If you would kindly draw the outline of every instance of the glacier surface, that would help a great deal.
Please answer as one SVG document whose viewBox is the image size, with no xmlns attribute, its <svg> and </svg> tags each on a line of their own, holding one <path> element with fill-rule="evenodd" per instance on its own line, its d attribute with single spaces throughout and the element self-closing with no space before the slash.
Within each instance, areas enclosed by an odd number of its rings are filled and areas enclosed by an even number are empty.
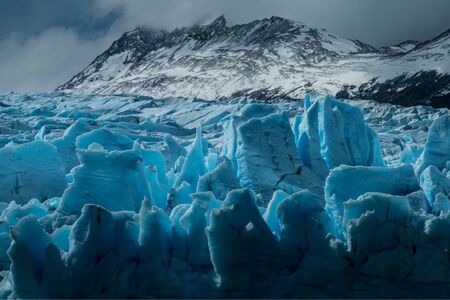
<svg viewBox="0 0 450 300">
<path fill-rule="evenodd" d="M 0 126 L 11 128 L 0 135 L 0 298 L 396 298 L 400 297 L 433 298 L 450 298 L 450 118 L 447 110 L 421 106 L 408 108 L 365 101 L 341 102 L 329 96 L 313 94 L 298 102 L 285 101 L 269 104 L 253 100 L 237 98 L 226 102 L 187 98 L 156 99 L 135 95 L 105 96 L 74 95 L 55 92 L 44 94 L 0 94 Z"/>
</svg>

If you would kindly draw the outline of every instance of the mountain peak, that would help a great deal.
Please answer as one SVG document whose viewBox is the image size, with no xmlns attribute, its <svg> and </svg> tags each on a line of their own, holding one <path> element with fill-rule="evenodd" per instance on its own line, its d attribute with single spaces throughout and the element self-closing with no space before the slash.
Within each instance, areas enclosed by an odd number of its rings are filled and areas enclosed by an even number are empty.
<svg viewBox="0 0 450 300">
<path fill-rule="evenodd" d="M 279 23 L 283 22 L 296 23 L 296 21 L 289 19 L 277 16 L 271 16 L 271 17 L 267 19 L 272 23 Z"/>
<path fill-rule="evenodd" d="M 440 34 L 441 38 L 443 36 L 449 36 L 450 34 L 450 28 Z"/>
<path fill-rule="evenodd" d="M 208 26 L 219 27 L 227 27 L 227 21 L 224 15 L 225 14 L 222 14 L 210 23 L 209 22 Z"/>
</svg>

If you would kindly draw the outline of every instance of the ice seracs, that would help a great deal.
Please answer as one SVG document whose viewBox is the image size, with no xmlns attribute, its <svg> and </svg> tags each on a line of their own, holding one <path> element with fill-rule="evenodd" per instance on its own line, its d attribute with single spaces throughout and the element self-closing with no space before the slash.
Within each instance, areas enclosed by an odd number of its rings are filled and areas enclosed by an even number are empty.
<svg viewBox="0 0 450 300">
<path fill-rule="evenodd" d="M 433 165 L 429 165 L 420 175 L 420 184 L 429 204 L 432 208 L 434 213 L 440 213 L 441 211 L 445 213 L 449 212 L 450 208 L 450 202 L 449 198 L 450 194 L 450 178 L 441 173 L 438 168 Z"/>
<path fill-rule="evenodd" d="M 0 123 L 13 117 L 39 126 L 21 127 L 21 132 L 10 132 L 3 138 L 22 143 L 5 145 L 0 151 L 5 159 L 0 162 L 14 172 L 25 170 L 28 177 L 20 177 L 25 193 L 0 199 L 0 296 L 6 298 L 247 298 L 299 298 L 448 297 L 450 293 L 450 262 L 448 250 L 450 244 L 449 163 L 447 155 L 447 111 L 428 108 L 403 108 L 364 102 L 343 103 L 327 96 L 313 95 L 306 98 L 304 104 L 289 102 L 266 104 L 240 99 L 231 104 L 172 98 L 163 101 L 133 96 L 87 96 L 55 95 L 34 96 L 46 109 L 36 110 L 23 103 L 28 97 L 11 97 L 24 116 L 16 115 L 18 110 L 6 110 Z M 62 102 L 64 108 L 78 113 L 59 112 Z M 33 179 L 44 183 L 39 187 L 31 185 Z M 62 186 L 50 184 L 54 180 Z"/>
<path fill-rule="evenodd" d="M 79 161 L 76 152 L 76 140 L 78 136 L 91 130 L 86 120 L 82 119 L 78 119 L 69 127 L 65 130 L 63 136 L 52 140 L 51 143 L 57 148 L 62 160 L 63 160 L 65 167 L 65 172 L 68 173 L 71 169 L 79 164 Z"/>
<path fill-rule="evenodd" d="M 142 159 L 138 151 L 134 150 L 116 151 L 106 151 L 100 144 L 93 143 L 86 149 L 79 149 L 78 154 L 81 165 L 75 167 L 72 171 L 73 177 L 73 181 L 64 192 L 58 210 L 66 214 L 78 214 L 86 203 L 97 204 L 112 211 L 119 211 L 123 210 L 134 211 L 138 211 L 144 198 L 150 199 L 148 184 L 145 177 Z"/>
<path fill-rule="evenodd" d="M 417 174 L 420 175 L 425 168 L 431 165 L 433 165 L 440 170 L 441 170 L 449 166 L 450 156 L 450 117 L 447 113 L 447 115 L 442 116 L 435 120 L 430 128 L 424 148 L 424 149 L 416 164 Z"/>
<path fill-rule="evenodd" d="M 49 143 L 44 141 L 33 141 L 33 142 L 16 145 L 12 143 L 7 145 L 0 149 L 0 198 L 2 202 L 9 202 L 14 201 L 21 204 L 27 203 L 30 199 L 35 198 L 42 200 L 60 195 L 66 187 L 65 172 L 65 166 L 60 156 L 56 147 Z"/>
<path fill-rule="evenodd" d="M 290 193 L 295 192 L 307 187 L 320 194 L 320 178 L 312 172 L 310 168 L 303 164 L 299 154 L 296 150 L 293 136 L 288 119 L 285 115 L 272 114 L 262 118 L 253 118 L 243 124 L 238 128 L 236 156 L 238 170 L 237 174 L 241 184 L 244 187 L 253 189 L 264 201 L 268 202 L 275 190 L 280 189 Z"/>
<path fill-rule="evenodd" d="M 216 198 L 219 199 L 224 200 L 227 194 L 232 190 L 240 188 L 240 184 L 238 178 L 236 177 L 234 169 L 231 161 L 227 156 L 223 156 L 218 163 L 214 169 L 200 177 L 198 182 L 197 191 L 202 192 L 206 192 L 211 191 Z"/>
<path fill-rule="evenodd" d="M 246 189 L 231 191 L 223 203 L 223 207 L 212 214 L 211 223 L 207 230 L 208 241 L 211 254 L 211 259 L 215 270 L 219 277 L 219 288 L 224 290 L 232 295 L 241 289 L 243 295 L 250 295 L 250 291 L 253 284 L 258 285 L 257 279 L 270 276 L 268 264 L 272 257 L 276 253 L 277 245 L 276 238 L 272 233 L 260 214 L 256 205 L 256 198 L 250 190 Z"/>
<path fill-rule="evenodd" d="M 197 187 L 199 178 L 207 172 L 204 159 L 203 141 L 201 136 L 202 132 L 201 127 L 197 129 L 195 140 L 184 160 L 182 168 L 178 177 L 175 183 L 175 187 L 179 187 L 183 182 L 187 183 L 191 192 L 195 191 Z"/>
<path fill-rule="evenodd" d="M 376 133 L 365 123 L 363 115 L 359 108 L 336 100 L 329 96 L 313 95 L 308 95 L 305 100 L 305 108 L 306 112 L 301 122 L 295 130 L 298 132 L 298 137 L 297 144 L 302 158 L 309 167 L 316 169 L 318 173 L 326 177 L 329 171 L 325 168 L 331 169 L 339 166 L 343 164 L 353 166 L 359 165 L 366 166 L 384 166 L 381 149 Z"/>
<path fill-rule="evenodd" d="M 415 175 L 413 167 L 409 165 L 394 168 L 380 167 L 373 167 L 351 166 L 343 165 L 332 170 L 327 178 L 325 185 L 325 198 L 326 206 L 337 223 L 338 228 L 346 229 L 339 224 L 342 222 L 346 200 L 355 199 L 368 192 L 377 192 L 386 193 L 392 195 L 407 195 L 420 189 L 418 181 Z"/>
<path fill-rule="evenodd" d="M 133 145 L 133 141 L 126 136 L 121 134 L 112 132 L 107 129 L 100 128 L 82 134 L 77 137 L 76 142 L 76 147 L 79 149 L 87 149 L 92 143 L 96 143 L 100 145 L 105 149 L 109 151 L 116 150 L 125 150 L 130 149 Z"/>
</svg>

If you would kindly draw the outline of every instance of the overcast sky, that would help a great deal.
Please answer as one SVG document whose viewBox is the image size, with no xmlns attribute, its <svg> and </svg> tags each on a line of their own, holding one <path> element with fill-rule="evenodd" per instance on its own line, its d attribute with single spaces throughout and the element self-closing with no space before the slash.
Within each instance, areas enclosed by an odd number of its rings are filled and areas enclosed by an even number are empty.
<svg viewBox="0 0 450 300">
<path fill-rule="evenodd" d="M 298 20 L 315 27 L 320 27 L 343 37 L 355 39 L 377 46 L 391 45 L 407 40 L 424 40 L 429 39 L 450 28 L 450 0 L 200 0 L 0 0 L 0 92 L 15 91 L 35 92 L 52 90 L 69 79 L 85 67 L 125 31 L 130 30 L 139 25 L 168 30 L 178 27 L 190 25 L 224 14 L 230 25 L 241 23 L 273 15 Z"/>
</svg>

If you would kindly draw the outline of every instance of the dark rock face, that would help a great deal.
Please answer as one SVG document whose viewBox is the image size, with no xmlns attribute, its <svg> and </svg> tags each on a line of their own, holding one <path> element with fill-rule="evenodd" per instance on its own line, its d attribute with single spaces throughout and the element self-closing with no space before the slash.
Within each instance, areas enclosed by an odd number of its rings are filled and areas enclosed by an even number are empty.
<svg viewBox="0 0 450 300">
<path fill-rule="evenodd" d="M 344 86 L 336 95 L 337 98 L 348 99 L 371 99 L 380 102 L 385 102 L 407 106 L 422 105 L 431 105 L 438 108 L 443 107 L 450 107 L 450 94 L 449 90 L 450 84 L 450 74 L 440 74 L 435 71 L 425 71 L 419 72 L 411 76 L 404 74 L 383 82 L 378 82 L 375 78 L 370 81 L 359 86 Z"/>
</svg>

